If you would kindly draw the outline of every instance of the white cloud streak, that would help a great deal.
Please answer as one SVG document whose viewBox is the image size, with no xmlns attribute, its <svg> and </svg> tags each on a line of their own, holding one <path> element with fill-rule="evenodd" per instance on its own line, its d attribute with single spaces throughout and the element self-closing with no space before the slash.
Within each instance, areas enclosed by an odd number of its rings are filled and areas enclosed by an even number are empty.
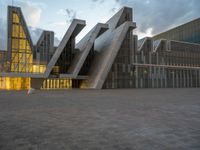
<svg viewBox="0 0 200 150">
<path fill-rule="evenodd" d="M 35 3 L 33 2 L 21 0 L 17 0 L 15 3 L 17 4 L 14 4 L 21 7 L 27 23 L 29 27 L 30 26 L 33 27 L 37 27 L 40 22 L 41 19 L 42 9 L 43 6 L 40 4 Z"/>
</svg>

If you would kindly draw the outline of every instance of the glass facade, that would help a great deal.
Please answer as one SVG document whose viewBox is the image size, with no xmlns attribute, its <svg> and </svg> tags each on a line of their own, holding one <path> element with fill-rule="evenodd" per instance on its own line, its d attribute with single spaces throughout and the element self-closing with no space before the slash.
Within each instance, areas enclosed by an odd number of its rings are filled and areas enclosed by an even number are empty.
<svg viewBox="0 0 200 150">
<path fill-rule="evenodd" d="M 96 53 L 94 49 L 94 44 L 88 55 L 79 73 L 79 75 L 88 75 L 89 70 L 91 66 L 91 65 Z"/>
<path fill-rule="evenodd" d="M 45 72 L 46 68 L 46 65 L 33 65 L 33 73 L 41 73 L 41 74 Z"/>
<path fill-rule="evenodd" d="M 7 61 L 3 63 L 4 65 L 4 71 L 10 72 L 21 73 L 33 73 L 33 57 L 32 50 L 30 44 L 30 40 L 28 39 L 22 19 L 22 16 L 20 16 L 20 12 L 14 9 L 11 10 L 13 11 L 9 10 L 9 17 L 10 23 L 8 29 L 9 33 L 11 33 L 7 36 L 10 38 L 10 48 L 8 49 L 7 56 Z M 29 89 L 30 87 L 30 78 L 14 77 L 1 77 L 0 80 L 1 80 L 0 89 L 13 90 L 22 90 Z M 7 66 L 11 65 L 10 66 L 10 67 Z"/>
<path fill-rule="evenodd" d="M 56 67 L 60 69 L 57 69 L 60 71 L 58 72 L 63 74 L 67 73 L 68 69 L 69 69 L 70 65 L 71 64 L 73 59 L 75 55 L 75 38 L 73 37 L 72 36 L 69 40 L 69 41 L 65 47 L 58 60 L 56 64 Z"/>
<path fill-rule="evenodd" d="M 33 71 L 33 56 L 31 47 L 24 30 L 21 22 L 17 13 L 14 12 L 12 15 L 12 39 L 11 43 L 12 47 L 11 57 L 11 72 L 15 72 L 32 73 Z"/>
</svg>

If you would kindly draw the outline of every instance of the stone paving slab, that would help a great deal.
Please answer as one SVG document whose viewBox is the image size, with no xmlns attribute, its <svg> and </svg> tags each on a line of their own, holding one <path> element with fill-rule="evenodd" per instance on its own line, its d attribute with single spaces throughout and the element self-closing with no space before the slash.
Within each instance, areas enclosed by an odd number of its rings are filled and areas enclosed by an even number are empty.
<svg viewBox="0 0 200 150">
<path fill-rule="evenodd" d="M 130 89 L 128 90 L 72 90 L 50 91 L 38 91 L 34 94 L 30 95 L 25 94 L 28 91 L 0 91 L 0 150 L 189 150 L 200 150 L 200 89 Z"/>
</svg>

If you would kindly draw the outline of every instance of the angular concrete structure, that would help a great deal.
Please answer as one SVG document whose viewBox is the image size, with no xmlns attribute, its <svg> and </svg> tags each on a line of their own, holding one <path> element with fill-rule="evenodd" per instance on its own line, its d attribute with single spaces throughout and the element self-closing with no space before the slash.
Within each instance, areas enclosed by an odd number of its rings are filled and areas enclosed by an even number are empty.
<svg viewBox="0 0 200 150">
<path fill-rule="evenodd" d="M 109 26 L 109 30 L 108 30 L 97 39 L 95 45 L 95 49 L 98 53 L 95 57 L 88 75 L 89 75 L 88 81 L 84 81 L 84 87 L 87 88 L 101 89 L 102 88 L 107 76 L 116 57 L 120 48 L 120 47 L 126 36 L 130 31 L 136 28 L 136 23 L 132 23 L 132 9 L 126 7 L 121 10 L 108 21 L 107 23 Z M 128 19 L 127 15 L 128 16 L 130 17 Z"/>
<path fill-rule="evenodd" d="M 50 73 L 52 70 L 64 49 L 70 39 L 71 38 L 75 38 L 80 32 L 84 27 L 85 25 L 85 21 L 81 20 L 73 20 L 73 21 L 70 26 L 68 30 L 64 36 L 64 37 L 56 50 L 52 58 L 47 66 L 47 68 L 45 72 L 45 77 L 47 77 L 51 74 Z"/>
<path fill-rule="evenodd" d="M 92 48 L 94 48 L 94 44 L 96 39 L 97 38 L 102 34 L 108 29 L 108 25 L 106 24 L 101 24 L 99 23 L 76 45 L 76 47 L 79 51 L 76 54 L 74 60 L 73 60 L 71 65 L 69 69 L 68 68 L 68 73 L 72 75 L 74 79 L 75 78 L 76 78 L 82 67 L 88 55 Z M 69 75 L 68 74 L 61 74 L 60 77 L 64 77 Z"/>
</svg>

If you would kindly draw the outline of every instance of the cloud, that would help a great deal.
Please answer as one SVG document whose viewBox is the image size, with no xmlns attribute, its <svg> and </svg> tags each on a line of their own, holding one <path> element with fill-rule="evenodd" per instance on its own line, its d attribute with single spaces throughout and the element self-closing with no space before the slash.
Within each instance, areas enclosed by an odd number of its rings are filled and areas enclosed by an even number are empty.
<svg viewBox="0 0 200 150">
<path fill-rule="evenodd" d="M 26 21 L 28 25 L 28 26 L 35 27 L 39 24 L 41 18 L 42 10 L 42 9 L 44 5 L 28 1 L 21 0 L 17 0 L 16 2 L 15 0 L 15 5 L 18 6 L 20 6 L 22 10 L 25 17 Z"/>
<path fill-rule="evenodd" d="M 63 22 L 52 22 L 48 24 L 48 27 L 56 27 L 61 26 L 59 27 L 67 26 L 67 23 L 62 21 Z"/>
<path fill-rule="evenodd" d="M 189 0 L 191 1 L 185 0 L 116 0 L 116 3 L 118 3 L 122 6 L 128 6 L 133 8 L 134 12 L 134 21 L 136 21 L 138 29 L 137 28 L 138 33 L 148 34 L 146 33 L 150 31 L 151 28 L 151 33 L 147 33 L 154 35 L 181 24 L 185 23 L 198 17 L 199 17 L 200 4 L 200 0 Z"/>
<path fill-rule="evenodd" d="M 82 6 L 76 5 L 69 8 L 64 8 L 57 11 L 56 14 L 62 16 L 58 16 L 59 19 L 48 20 L 46 25 L 40 23 L 41 17 L 45 7 L 42 3 L 34 2 L 34 0 L 15 0 L 15 5 L 22 7 L 22 10 L 28 25 L 34 28 L 38 27 L 44 27 L 49 30 L 53 30 L 56 31 L 55 35 L 61 40 L 69 25 L 74 18 L 78 18 L 83 19 L 87 21 L 87 26 L 83 30 L 78 36 L 77 38 L 81 39 L 97 22 L 105 22 L 115 13 L 122 7 L 125 6 L 132 7 L 134 11 L 134 20 L 137 24 L 136 34 L 141 38 L 145 36 L 150 36 L 164 31 L 168 29 L 187 22 L 196 18 L 199 17 L 200 4 L 199 0 L 143 0 L 92 0 L 85 2 L 87 4 Z M 2 9 L 0 15 L 1 20 L 0 25 L 0 39 L 3 38 L 4 40 L 7 35 L 6 23 L 6 10 L 2 14 Z M 0 0 L 0 3 L 3 9 L 11 2 L 7 0 Z M 0 50 L 2 44 L 6 45 L 4 41 L 0 43 Z M 71 2 L 66 1 L 66 5 L 71 4 Z M 49 10 L 46 11 L 51 14 L 56 12 L 48 12 Z M 34 30 L 29 32 L 35 32 Z M 1 17 L 4 16 L 4 18 Z"/>
<path fill-rule="evenodd" d="M 64 16 L 66 16 L 66 10 L 62 9 L 59 9 L 56 13 L 56 14 Z"/>
<path fill-rule="evenodd" d="M 104 0 L 92 0 L 93 2 L 97 2 L 101 4 L 104 3 Z"/>
<path fill-rule="evenodd" d="M 110 0 L 109 2 L 113 3 L 112 4 L 112 7 L 108 8 L 111 13 L 115 13 L 119 10 L 119 6 L 118 3 L 119 5 L 119 0 Z M 96 3 L 96 6 L 99 7 L 99 5 L 105 4 L 106 7 L 108 5 L 108 1 L 103 0 L 92 0 L 93 3 Z"/>
<path fill-rule="evenodd" d="M 43 31 L 43 29 L 39 28 L 37 28 L 29 27 L 29 29 L 34 46 L 35 45 L 40 37 Z M 54 40 L 54 45 L 57 46 L 59 45 L 60 41 L 55 35 Z"/>
<path fill-rule="evenodd" d="M 74 18 L 75 20 L 77 13 L 75 10 L 71 9 L 66 9 L 67 18 L 67 22 L 70 23 L 73 21 Z"/>
<path fill-rule="evenodd" d="M 34 45 L 36 44 L 43 31 L 43 29 L 39 28 L 37 28 L 29 27 L 30 35 Z"/>
<path fill-rule="evenodd" d="M 74 19 L 77 17 L 77 11 L 73 9 L 65 8 L 67 9 L 61 9 L 56 12 L 57 15 L 61 15 L 66 17 L 66 20 L 67 24 L 71 23 L 73 20 Z"/>
</svg>

